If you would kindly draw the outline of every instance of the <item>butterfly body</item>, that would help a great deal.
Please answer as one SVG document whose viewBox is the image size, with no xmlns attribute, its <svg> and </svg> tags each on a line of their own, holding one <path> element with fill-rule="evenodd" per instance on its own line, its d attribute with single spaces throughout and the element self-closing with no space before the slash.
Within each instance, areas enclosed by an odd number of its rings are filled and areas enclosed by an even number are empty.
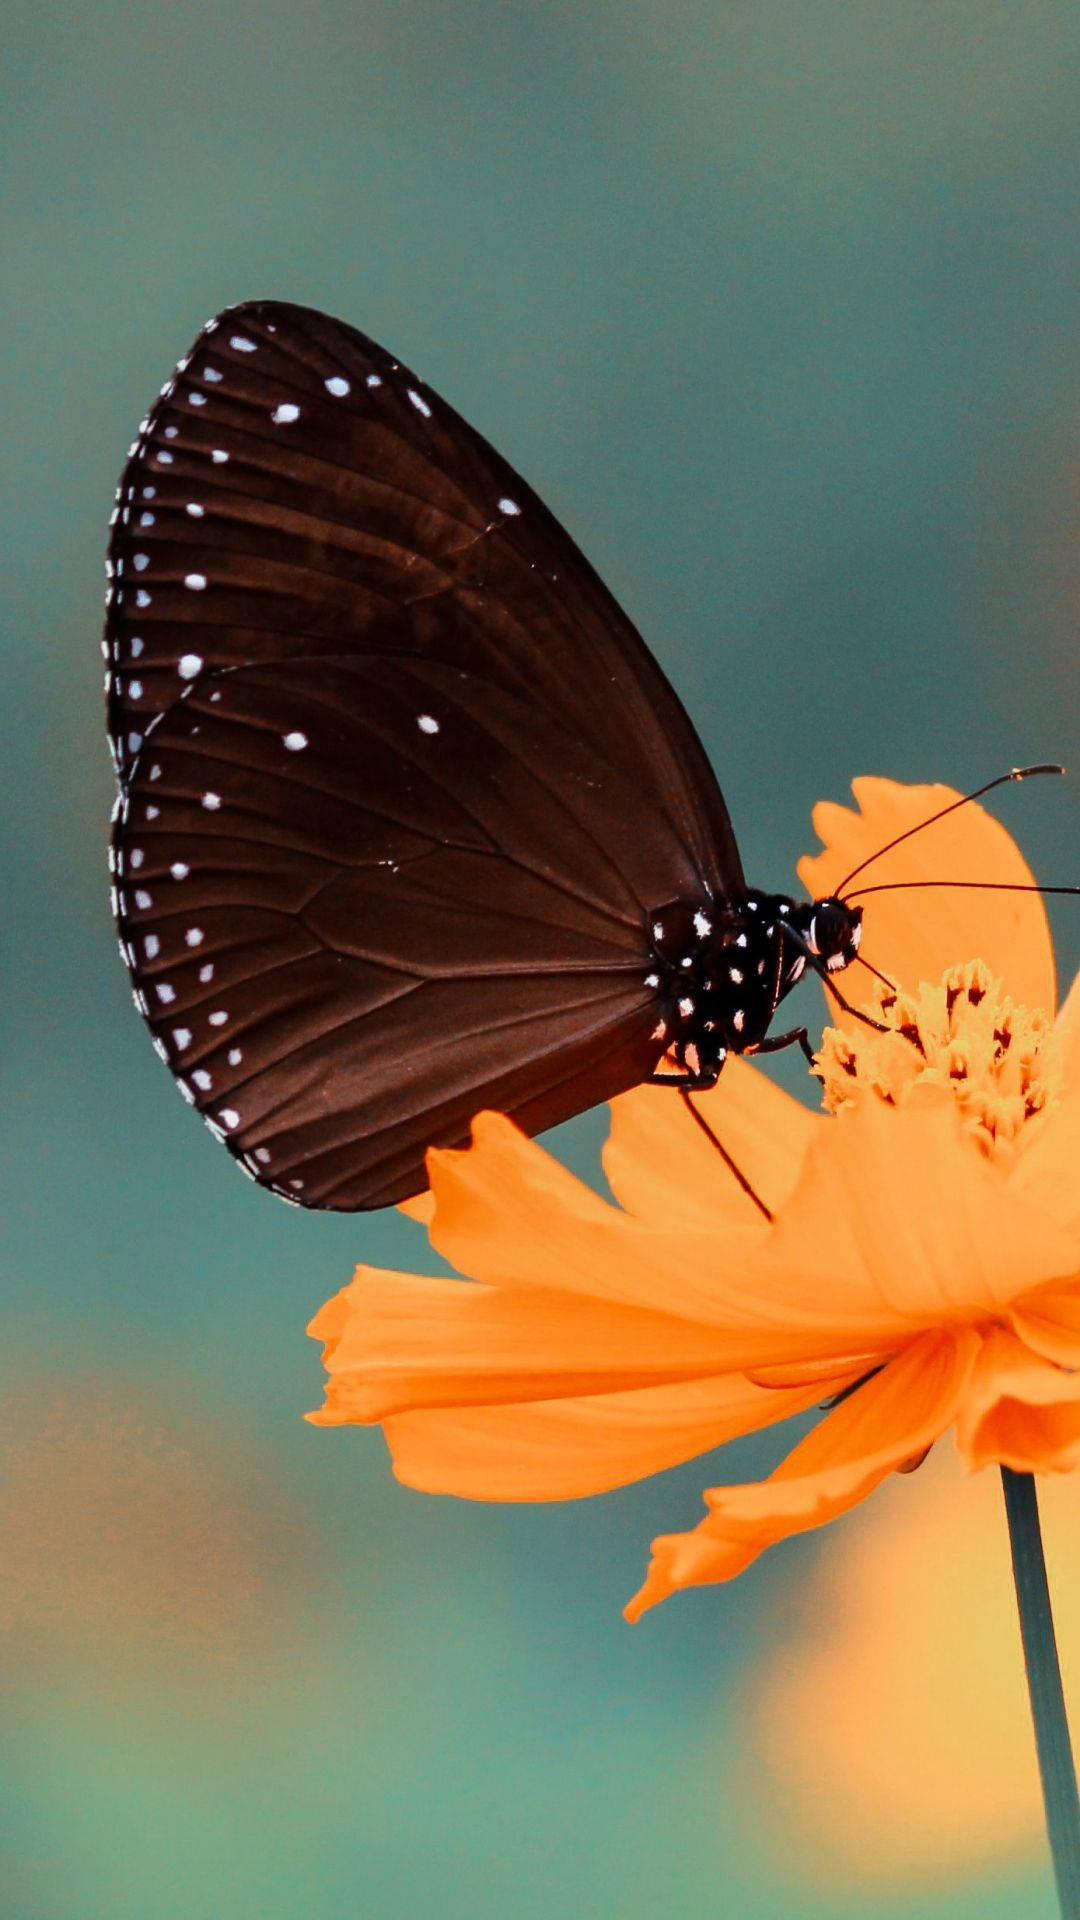
<svg viewBox="0 0 1080 1920">
<path fill-rule="evenodd" d="M 786 896 L 749 892 L 740 899 L 692 905 L 678 901 L 650 916 L 648 931 L 653 959 L 645 982 L 656 992 L 661 1014 L 654 1034 L 691 1084 L 704 1088 L 714 1084 L 729 1052 L 744 1054 L 768 1049 L 768 1031 L 780 1003 L 801 978 L 808 963 L 821 962 L 829 972 L 850 963 L 859 947 L 862 914 L 839 903 L 800 903 Z"/>
<path fill-rule="evenodd" d="M 422 1188 L 427 1147 L 464 1143 L 475 1111 L 494 1106 L 533 1133 L 652 1076 L 669 1050 L 684 1073 L 716 1077 L 727 1050 L 753 1050 L 804 961 L 819 965 L 805 908 L 748 892 L 724 801 L 692 725 L 647 648 L 565 532 L 515 472 L 449 407 L 374 342 L 322 314 L 263 301 L 230 310 L 209 322 L 141 425 L 121 481 L 109 552 L 105 642 L 109 731 L 121 785 L 111 849 L 120 936 L 138 1005 L 182 1091 L 253 1179 L 299 1204 L 348 1208 L 384 1205 Z"/>
</svg>

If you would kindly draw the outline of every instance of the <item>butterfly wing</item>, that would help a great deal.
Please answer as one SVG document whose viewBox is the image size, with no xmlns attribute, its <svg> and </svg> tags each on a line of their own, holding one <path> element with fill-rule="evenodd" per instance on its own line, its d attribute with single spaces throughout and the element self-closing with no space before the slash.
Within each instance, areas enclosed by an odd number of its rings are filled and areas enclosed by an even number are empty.
<svg viewBox="0 0 1080 1920">
<path fill-rule="evenodd" d="M 645 914 L 666 899 L 741 893 L 743 880 L 723 802 L 690 724 L 648 651 L 565 534 L 509 467 L 407 370 L 353 330 L 302 309 L 258 303 L 212 321 L 142 427 L 124 474 L 109 559 L 109 722 L 122 785 L 114 842 L 122 939 L 155 1040 L 187 1093 L 255 1178 L 308 1205 L 377 1206 L 421 1188 L 425 1147 L 464 1140 L 476 1109 L 496 1105 L 534 1131 L 640 1080 L 661 1052 L 643 972 Z"/>
</svg>

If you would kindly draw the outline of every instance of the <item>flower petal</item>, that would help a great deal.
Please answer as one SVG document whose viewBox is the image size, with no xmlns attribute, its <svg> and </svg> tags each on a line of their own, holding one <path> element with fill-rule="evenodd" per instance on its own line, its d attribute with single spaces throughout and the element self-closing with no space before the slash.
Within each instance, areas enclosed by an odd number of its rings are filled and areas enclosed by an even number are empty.
<svg viewBox="0 0 1080 1920">
<path fill-rule="evenodd" d="M 1007 1312 L 1008 1324 L 1024 1346 L 1043 1358 L 1065 1368 L 1080 1369 L 1080 1272 L 1065 1280 L 1035 1291 L 1013 1305 Z"/>
<path fill-rule="evenodd" d="M 474 1123 L 474 1146 L 468 1151 L 431 1153 L 428 1161 L 436 1202 L 432 1244 L 461 1270 L 496 1285 L 501 1293 L 538 1290 L 546 1301 L 559 1294 L 674 1317 L 711 1331 L 697 1375 L 760 1369 L 817 1359 L 843 1366 L 854 1352 L 890 1350 L 913 1330 L 910 1315 L 884 1301 L 859 1250 L 838 1276 L 833 1251 L 848 1203 L 848 1162 L 834 1169 L 826 1215 L 814 1228 L 818 1244 L 808 1250 L 788 1232 L 784 1258 L 773 1257 L 773 1244 L 788 1217 L 801 1218 L 795 1197 L 774 1227 L 725 1225 L 721 1233 L 697 1225 L 666 1231 L 631 1218 L 590 1191 L 501 1116 L 481 1113 Z M 827 1121 L 814 1131 L 811 1160 L 824 1167 L 826 1147 L 836 1138 L 837 1122 Z M 815 1287 L 805 1277 L 816 1261 L 826 1283 Z M 628 1378 L 609 1382 L 611 1389 L 645 1384 Z M 800 1193 L 818 1176 L 803 1172 Z M 922 1135 L 915 1142 L 916 1156 L 926 1150 Z M 581 1385 L 560 1390 L 568 1396 L 581 1391 Z M 838 1285 L 844 1310 L 835 1311 Z"/>
<path fill-rule="evenodd" d="M 665 1311 L 674 1305 L 681 1316 L 721 1323 L 725 1317 L 724 1281 L 729 1270 L 736 1272 L 764 1235 L 761 1222 L 726 1226 L 721 1240 L 714 1228 L 662 1233 L 633 1219 L 591 1191 L 503 1116 L 484 1112 L 474 1119 L 471 1150 L 429 1152 L 428 1167 L 436 1203 L 431 1243 L 459 1270 L 507 1288 L 541 1287 Z"/>
<path fill-rule="evenodd" d="M 604 1153 L 604 1170 L 619 1204 L 636 1218 L 670 1228 L 682 1223 L 703 1224 L 715 1232 L 729 1222 L 762 1230 L 763 1219 L 679 1096 L 657 1086 L 641 1086 L 611 1101 L 611 1131 Z M 815 1129 L 828 1124 L 824 1116 L 810 1112 L 745 1060 L 729 1058 L 715 1089 L 692 1096 L 693 1104 L 760 1197 L 775 1212 L 788 1197 Z"/>
<path fill-rule="evenodd" d="M 812 1142 L 797 1188 L 749 1269 L 771 1309 L 804 1328 L 809 1356 L 811 1328 L 833 1327 L 833 1355 L 892 1346 L 924 1327 L 997 1314 L 1028 1291 L 1074 1269 L 1076 1242 L 1046 1216 L 1041 1195 L 1017 1195 L 970 1141 L 949 1089 L 928 1084 L 915 1090 L 900 1110 L 870 1099 L 840 1116 Z"/>
<path fill-rule="evenodd" d="M 1016 1194 L 1031 1194 L 1080 1246 L 1080 1183 L 1075 1176 L 1080 1159 L 1080 978 L 1079 974 L 1055 1023 L 1054 1038 L 1062 1050 L 1063 1088 L 1059 1101 L 1024 1128 L 1010 1182 Z"/>
<path fill-rule="evenodd" d="M 936 981 L 947 967 L 981 956 L 1017 1002 L 1053 1013 L 1056 1005 L 1053 954 L 1045 910 L 1039 894 L 937 886 L 928 890 L 866 893 L 862 950 L 868 960 L 907 989 L 915 990 L 922 981 Z M 1034 885 L 1034 876 L 1006 830 L 976 803 L 970 803 L 876 860 L 850 885 L 853 902 L 861 900 L 860 882 L 868 888 L 895 881 L 971 881 Z M 851 784 L 860 813 L 826 802 L 814 809 L 814 826 L 826 849 L 799 862 L 799 875 L 815 898 L 829 894 L 850 872 L 892 840 L 960 797 L 954 789 L 936 785 L 905 787 L 888 780 L 864 776 Z M 844 996 L 858 1004 L 857 967 L 847 977 Z M 850 1026 L 850 1017 L 835 1013 L 835 1024 Z"/>
<path fill-rule="evenodd" d="M 1080 1092 L 1080 973 L 1078 973 L 1058 1015 L 1056 1026 L 1056 1033 L 1062 1049 L 1062 1061 L 1066 1086 Z"/>
<path fill-rule="evenodd" d="M 434 1201 L 430 1191 L 424 1191 L 398 1203 L 398 1210 L 419 1224 L 429 1228 L 434 1214 Z"/>
<path fill-rule="evenodd" d="M 968 1467 L 975 1469 L 996 1462 L 1020 1471 L 1069 1471 L 1080 1462 L 1080 1373 L 1069 1372 L 1031 1353 L 1009 1330 L 994 1327 L 985 1338 L 957 1417 L 957 1444 Z"/>
<path fill-rule="evenodd" d="M 843 1379 L 783 1390 L 763 1389 L 737 1375 L 592 1397 L 519 1405 L 406 1413 L 386 1420 L 385 1431 L 398 1479 L 423 1491 L 485 1500 L 548 1501 L 598 1494 L 672 1467 L 737 1437 L 773 1424 L 818 1402 L 824 1392 L 843 1390 Z"/>
<path fill-rule="evenodd" d="M 857 1503 L 890 1472 L 932 1444 L 951 1422 L 978 1348 L 978 1337 L 968 1328 L 924 1334 L 878 1374 L 832 1410 L 764 1482 L 708 1491 L 709 1514 L 693 1532 L 663 1536 L 653 1543 L 653 1559 L 644 1584 L 625 1610 L 630 1621 L 679 1588 L 731 1579 L 768 1546 L 789 1535 L 821 1525 Z"/>
<path fill-rule="evenodd" d="M 329 1375 L 324 1409 L 308 1417 L 317 1424 L 370 1423 L 414 1409 L 506 1405 L 626 1391 L 675 1382 L 693 1381 L 729 1371 L 729 1354 L 741 1352 L 726 1331 L 656 1312 L 548 1289 L 500 1289 L 481 1284 L 360 1267 L 353 1282 L 315 1317 L 308 1331 L 325 1341 L 324 1361 Z M 772 1389 L 753 1387 L 750 1398 Z M 810 1381 L 811 1398 L 821 1385 Z"/>
</svg>

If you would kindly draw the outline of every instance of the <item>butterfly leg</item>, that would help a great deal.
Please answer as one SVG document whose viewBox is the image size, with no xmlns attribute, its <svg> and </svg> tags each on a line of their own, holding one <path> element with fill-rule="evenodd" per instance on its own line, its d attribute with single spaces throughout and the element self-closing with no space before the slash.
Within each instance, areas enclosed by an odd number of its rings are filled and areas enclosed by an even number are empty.
<svg viewBox="0 0 1080 1920">
<path fill-rule="evenodd" d="M 745 1050 L 747 1055 L 755 1055 L 778 1052 L 792 1045 L 799 1045 L 808 1063 L 813 1066 L 815 1059 L 815 1054 L 805 1027 L 799 1027 L 779 1035 L 767 1037 Z"/>
<path fill-rule="evenodd" d="M 666 1074 L 654 1072 L 647 1076 L 644 1084 L 673 1088 L 683 1093 L 692 1091 L 701 1092 L 707 1091 L 716 1085 L 719 1075 L 719 1069 L 705 1069 L 698 1073 L 680 1072 Z"/>
<path fill-rule="evenodd" d="M 750 1181 L 723 1146 L 712 1128 L 691 1101 L 686 1091 L 681 1090 L 681 1097 L 686 1110 L 719 1154 L 740 1187 L 766 1220 L 771 1223 L 774 1217 L 772 1212 L 753 1187 Z"/>
</svg>

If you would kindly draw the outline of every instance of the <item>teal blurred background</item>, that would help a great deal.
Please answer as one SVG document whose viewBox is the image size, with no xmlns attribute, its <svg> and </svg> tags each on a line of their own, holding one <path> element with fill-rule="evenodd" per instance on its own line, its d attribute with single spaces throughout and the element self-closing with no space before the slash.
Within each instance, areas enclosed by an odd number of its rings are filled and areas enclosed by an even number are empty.
<svg viewBox="0 0 1080 1920">
<path fill-rule="evenodd" d="M 775 1786 L 745 1720 L 753 1679 L 792 1659 L 792 1596 L 845 1530 L 776 1550 L 732 1587 L 680 1596 L 631 1631 L 620 1618 L 656 1532 L 695 1523 L 707 1481 L 757 1472 L 776 1455 L 775 1436 L 598 1501 L 517 1510 L 429 1500 L 394 1483 L 379 1434 L 312 1430 L 322 1373 L 304 1322 L 361 1259 L 409 1267 L 432 1257 L 402 1217 L 320 1217 L 287 1210 L 243 1180 L 174 1093 L 133 1011 L 109 921 L 104 848 L 112 784 L 101 724 L 99 636 L 106 517 L 133 426 L 202 321 L 225 302 L 266 295 L 324 306 L 385 341 L 499 446 L 567 524 L 655 648 L 714 755 L 753 879 L 784 888 L 811 840 L 809 809 L 864 771 L 972 785 L 1022 760 L 1077 757 L 1076 640 L 1080 577 L 1080 304 L 1077 300 L 1080 14 L 1063 0 L 716 4 L 437 5 L 431 0 L 55 5 L 8 0 L 4 59 L 5 651 L 0 737 L 3 832 L 4 1483 L 0 1503 L 0 1673 L 7 1728 L 0 1911 L 14 1920 L 294 1920 L 309 1913 L 615 1919 L 855 1915 L 1042 1919 L 1056 1910 L 1038 1844 L 949 1881 L 915 1874 L 854 1888 L 763 1837 Z M 999 808 L 1045 879 L 1076 879 L 1077 779 L 1010 790 Z M 563 1132 L 572 1163 L 594 1171 L 602 1114 Z M 1061 913 L 1061 951 L 1076 965 L 1080 915 Z M 1004 1535 L 987 1580 L 1008 1581 Z"/>
</svg>

